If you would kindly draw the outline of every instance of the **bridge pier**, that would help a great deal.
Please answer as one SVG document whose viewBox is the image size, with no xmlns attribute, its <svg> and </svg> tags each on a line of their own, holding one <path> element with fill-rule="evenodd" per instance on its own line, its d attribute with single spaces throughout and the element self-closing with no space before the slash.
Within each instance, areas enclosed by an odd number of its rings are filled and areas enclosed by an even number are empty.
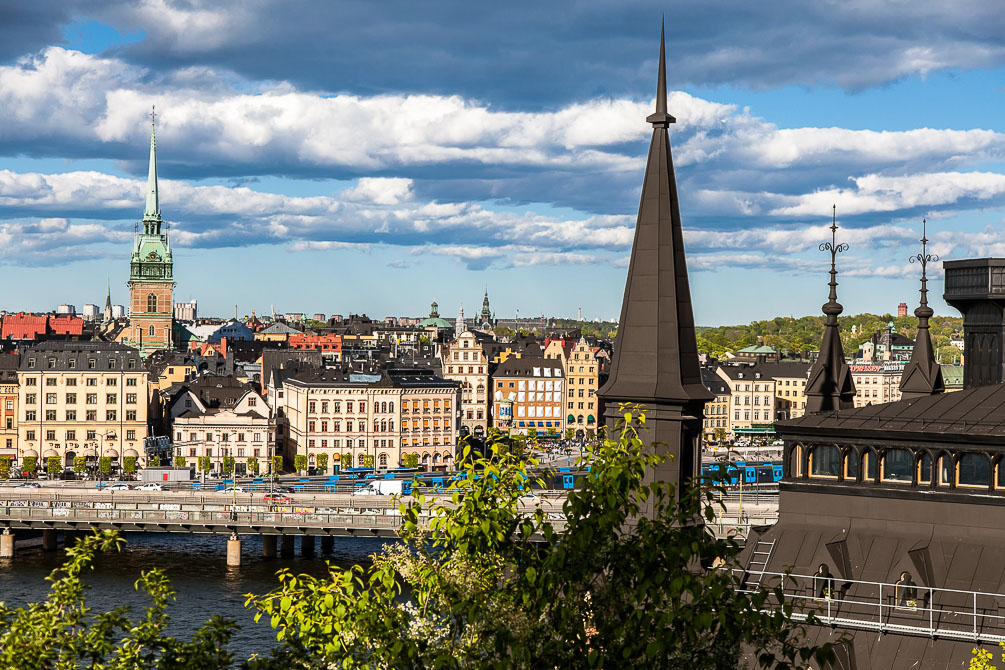
<svg viewBox="0 0 1005 670">
<path fill-rule="evenodd" d="M 320 541 L 321 551 L 323 554 L 328 555 L 333 552 L 334 544 L 334 539 L 331 535 L 326 535 L 321 537 L 321 543 Z"/>
<path fill-rule="evenodd" d="M 241 563 L 241 541 L 236 533 L 233 533 L 227 543 L 227 567 L 239 567 Z"/>
<path fill-rule="evenodd" d="M 4 528 L 2 534 L 0 534 L 0 558 L 6 558 L 10 559 L 14 557 L 15 537 L 13 533 L 11 533 L 9 528 Z"/>
<path fill-rule="evenodd" d="M 52 552 L 57 550 L 57 537 L 55 529 L 44 529 L 42 532 L 42 547 L 44 552 Z"/>
<path fill-rule="evenodd" d="M 281 536 L 280 556 L 283 558 L 293 558 L 294 554 L 294 548 L 295 536 L 285 534 Z"/>
<path fill-rule="evenodd" d="M 301 538 L 301 553 L 302 557 L 313 557 L 315 554 L 315 539 L 313 535 L 303 535 Z"/>
<path fill-rule="evenodd" d="M 278 536 L 274 535 L 262 535 L 263 547 L 263 558 L 275 558 L 277 554 Z"/>
</svg>

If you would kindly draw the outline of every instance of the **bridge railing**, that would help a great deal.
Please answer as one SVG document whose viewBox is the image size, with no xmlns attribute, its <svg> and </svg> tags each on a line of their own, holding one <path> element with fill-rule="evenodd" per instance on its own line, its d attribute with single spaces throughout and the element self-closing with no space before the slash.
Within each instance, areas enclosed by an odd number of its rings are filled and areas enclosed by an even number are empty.
<svg viewBox="0 0 1005 670">
<path fill-rule="evenodd" d="M 805 621 L 812 611 L 819 623 L 836 627 L 991 643 L 1005 641 L 1005 594 L 931 587 L 909 584 L 840 579 L 835 576 L 798 575 L 756 571 L 745 574 L 741 592 L 755 591 L 754 580 L 763 586 L 781 585 L 785 598 L 796 605 L 795 619 Z M 765 606 L 772 604 L 773 596 Z"/>
</svg>

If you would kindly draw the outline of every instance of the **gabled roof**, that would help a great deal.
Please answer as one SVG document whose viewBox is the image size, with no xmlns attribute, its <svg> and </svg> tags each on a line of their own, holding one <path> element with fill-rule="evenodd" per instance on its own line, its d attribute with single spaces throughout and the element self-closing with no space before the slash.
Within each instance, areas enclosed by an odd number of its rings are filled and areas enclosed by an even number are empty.
<svg viewBox="0 0 1005 670">
<path fill-rule="evenodd" d="M 260 334 L 303 334 L 302 332 L 287 325 L 281 322 L 276 322 L 268 327 L 259 331 Z"/>
</svg>

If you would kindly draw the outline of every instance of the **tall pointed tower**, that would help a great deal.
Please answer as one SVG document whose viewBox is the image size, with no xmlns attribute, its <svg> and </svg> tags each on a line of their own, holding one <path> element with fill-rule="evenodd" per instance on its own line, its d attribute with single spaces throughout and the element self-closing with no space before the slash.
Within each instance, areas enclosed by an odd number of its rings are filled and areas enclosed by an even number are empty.
<svg viewBox="0 0 1005 670">
<path fill-rule="evenodd" d="M 110 279 L 108 283 L 103 315 L 103 323 L 108 324 L 112 319 L 112 306 L 110 296 Z"/>
<path fill-rule="evenodd" d="M 629 269 L 608 382 L 597 392 L 606 406 L 605 417 L 610 432 L 620 414 L 619 403 L 636 403 L 644 406 L 646 418 L 644 439 L 674 457 L 657 467 L 652 476 L 657 480 L 668 481 L 677 486 L 697 476 L 700 467 L 699 444 L 704 403 L 713 398 L 701 381 L 677 190 L 667 127 L 676 120 L 667 111 L 665 45 L 661 34 L 656 111 L 646 119 L 653 127 Z"/>
<path fill-rule="evenodd" d="M 463 306 L 462 303 L 459 309 L 459 313 L 455 323 L 455 334 L 459 335 L 467 329 L 464 314 Z"/>
<path fill-rule="evenodd" d="M 943 393 L 945 388 L 941 367 L 936 361 L 930 336 L 928 319 L 935 313 L 927 304 L 927 264 L 932 261 L 938 262 L 939 256 L 927 253 L 927 222 L 923 219 L 922 253 L 911 257 L 910 261 L 919 263 L 922 269 L 919 307 L 914 312 L 919 321 L 915 346 L 912 352 L 911 358 L 902 375 L 900 385 L 903 398 L 916 398 Z"/>
<path fill-rule="evenodd" d="M 486 288 L 484 295 L 480 317 L 480 326 L 483 328 L 491 328 L 493 325 L 492 313 L 490 307 L 488 293 Z"/>
<path fill-rule="evenodd" d="M 168 349 L 172 347 L 173 305 L 173 261 L 168 235 L 161 232 L 162 222 L 159 205 L 156 159 L 155 113 L 151 112 L 151 137 L 146 202 L 142 223 L 143 231 L 134 235 L 134 244 L 130 261 L 130 276 L 127 284 L 130 290 L 130 324 L 124 342 L 139 349 L 144 358 L 157 349 Z"/>
<path fill-rule="evenodd" d="M 805 392 L 807 413 L 853 408 L 856 391 L 853 380 L 843 352 L 838 325 L 837 316 L 843 312 L 843 306 L 837 302 L 836 255 L 848 249 L 848 245 L 844 243 L 836 243 L 836 205 L 832 211 L 832 241 L 821 244 L 819 249 L 830 252 L 831 260 L 828 302 L 822 306 L 822 312 L 826 316 L 824 333 L 818 358 L 811 368 Z"/>
</svg>

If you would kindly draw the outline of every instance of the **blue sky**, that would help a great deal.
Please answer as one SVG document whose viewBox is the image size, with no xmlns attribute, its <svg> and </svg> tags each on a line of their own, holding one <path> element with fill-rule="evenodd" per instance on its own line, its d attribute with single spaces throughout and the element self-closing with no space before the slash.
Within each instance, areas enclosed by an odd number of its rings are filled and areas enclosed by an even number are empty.
<svg viewBox="0 0 1005 670">
<path fill-rule="evenodd" d="M 178 300 L 197 298 L 206 315 L 279 311 L 420 315 L 435 297 L 443 314 L 478 310 L 486 286 L 498 316 L 556 315 L 613 318 L 619 311 L 649 136 L 661 13 L 666 12 L 672 137 L 697 322 L 712 325 L 818 312 L 826 297 L 826 256 L 816 249 L 826 238 L 833 203 L 850 249 L 841 260 L 839 298 L 849 313 L 894 311 L 898 302 L 917 303 L 917 266 L 906 262 L 917 250 L 922 218 L 928 217 L 931 249 L 944 259 L 1005 254 L 1005 16 L 997 2 L 740 3 L 724 0 L 666 3 L 587 0 L 575 3 L 365 2 L 217 2 L 150 0 L 129 3 L 41 1 L 0 6 L 0 281 L 7 287 L 0 308 L 43 310 L 67 303 L 102 303 L 108 279 L 116 302 L 124 303 L 130 235 L 142 212 L 150 104 L 157 104 L 162 213 L 171 223 Z M 935 298 L 936 313 L 955 313 Z"/>
</svg>

